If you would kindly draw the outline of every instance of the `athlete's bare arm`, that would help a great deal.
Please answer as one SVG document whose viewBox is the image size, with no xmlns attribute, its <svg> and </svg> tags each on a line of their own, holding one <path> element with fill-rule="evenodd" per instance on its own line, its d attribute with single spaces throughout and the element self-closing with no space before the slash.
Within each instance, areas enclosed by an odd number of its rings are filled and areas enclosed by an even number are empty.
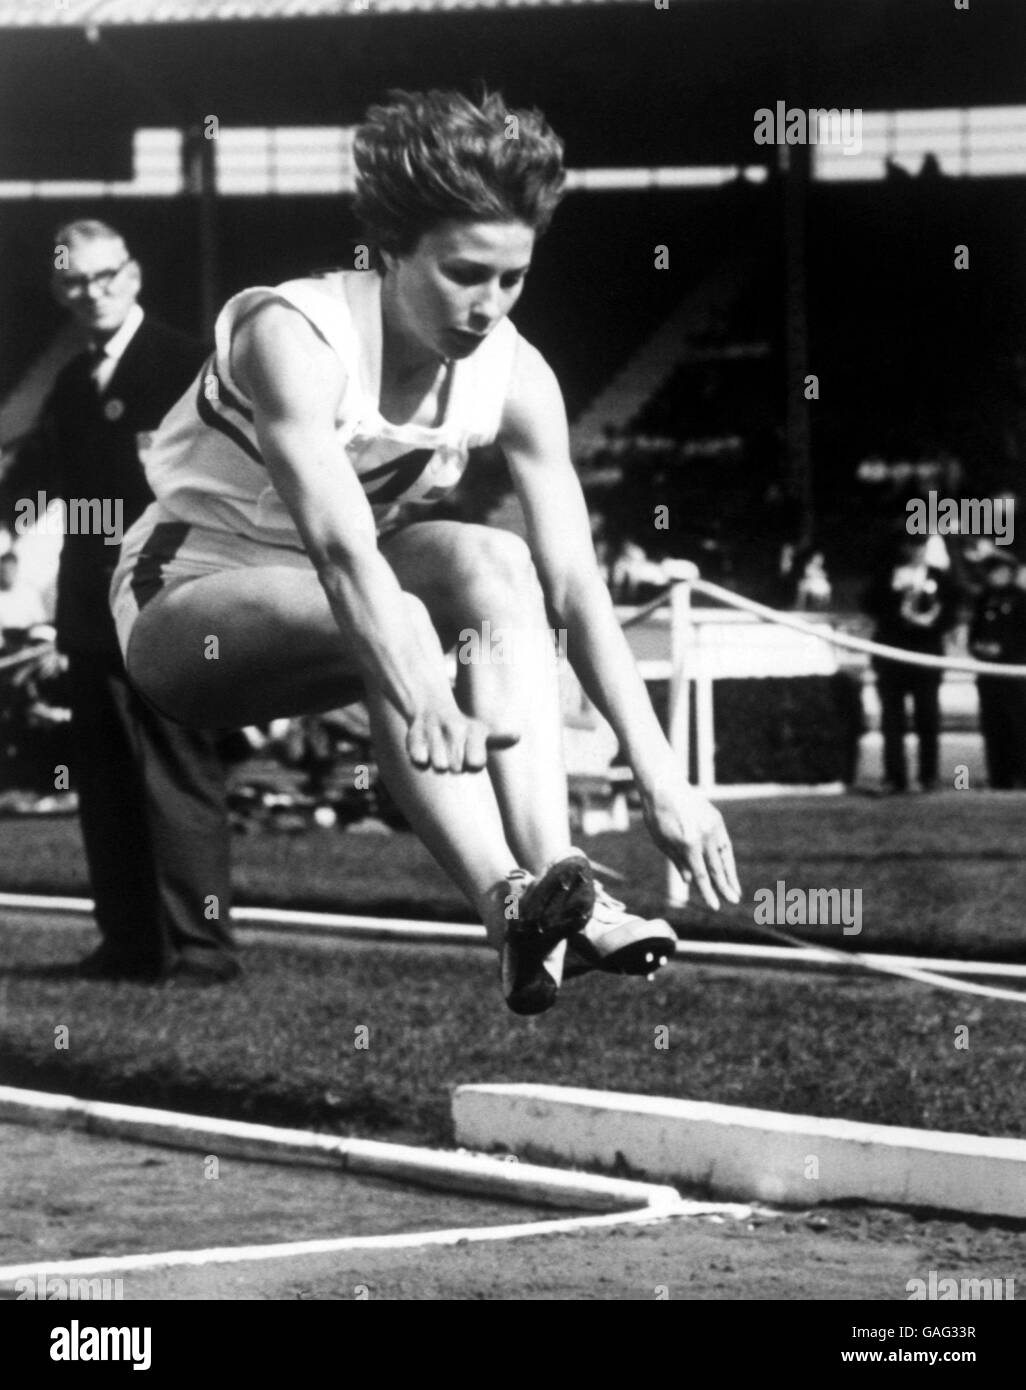
<svg viewBox="0 0 1026 1390">
<path fill-rule="evenodd" d="M 521 339 L 499 436 L 525 513 L 532 553 L 551 611 L 568 633 L 567 655 L 586 692 L 611 725 L 632 768 L 642 798 L 648 828 L 659 848 L 692 877 L 709 906 L 718 906 L 712 883 L 729 901 L 738 902 L 740 895 L 729 839 L 718 811 L 686 781 L 685 773 L 662 732 L 596 562 L 586 503 L 571 461 L 565 408 L 556 378 L 540 354 Z"/>
<path fill-rule="evenodd" d="M 380 689 L 408 723 L 407 751 L 415 765 L 456 772 L 484 767 L 489 730 L 479 721 L 466 718 L 455 703 L 441 651 L 426 649 L 417 623 L 411 622 L 411 600 L 378 550 L 373 512 L 356 474 L 336 436 L 336 414 L 345 386 L 345 371 L 338 357 L 297 310 L 271 299 L 239 324 L 232 344 L 231 372 L 253 404 L 255 429 L 270 478 L 288 508 L 319 577 L 340 630 L 365 680 Z"/>
</svg>

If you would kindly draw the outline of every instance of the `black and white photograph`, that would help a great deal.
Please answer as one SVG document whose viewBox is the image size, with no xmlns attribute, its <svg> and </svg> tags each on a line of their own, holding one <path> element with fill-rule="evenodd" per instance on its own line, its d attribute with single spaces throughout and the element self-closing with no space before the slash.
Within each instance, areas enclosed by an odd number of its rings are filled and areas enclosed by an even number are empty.
<svg viewBox="0 0 1026 1390">
<path fill-rule="evenodd" d="M 792 1366 L 970 1363 L 996 1370 L 1013 1315 L 981 1305 L 1026 1299 L 1026 177 L 1026 6 L 996 0 L 0 0 L 0 1293 L 27 1367 L 69 1362 L 169 1376 L 193 1365 L 183 1304 L 218 1303 L 260 1368 L 258 1303 L 270 1304 L 268 1332 L 297 1301 L 672 1301 L 704 1305 L 677 1327 L 712 1356 L 764 1357 L 775 1324 Z M 729 1311 L 739 1303 L 775 1304 L 745 1339 Z"/>
</svg>

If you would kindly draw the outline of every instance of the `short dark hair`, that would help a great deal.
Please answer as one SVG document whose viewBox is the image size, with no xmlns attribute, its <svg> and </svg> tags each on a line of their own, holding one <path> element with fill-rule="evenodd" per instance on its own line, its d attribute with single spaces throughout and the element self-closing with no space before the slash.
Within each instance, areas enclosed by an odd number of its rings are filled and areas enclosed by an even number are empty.
<svg viewBox="0 0 1026 1390">
<path fill-rule="evenodd" d="M 399 254 L 411 252 L 423 235 L 441 222 L 451 219 L 471 221 L 522 221 L 540 236 L 547 228 L 564 191 L 563 144 L 538 110 L 509 110 L 500 94 L 490 93 L 475 102 L 455 91 L 389 91 L 387 105 L 372 105 L 355 135 L 354 154 L 357 171 L 355 212 L 375 247 Z"/>
</svg>

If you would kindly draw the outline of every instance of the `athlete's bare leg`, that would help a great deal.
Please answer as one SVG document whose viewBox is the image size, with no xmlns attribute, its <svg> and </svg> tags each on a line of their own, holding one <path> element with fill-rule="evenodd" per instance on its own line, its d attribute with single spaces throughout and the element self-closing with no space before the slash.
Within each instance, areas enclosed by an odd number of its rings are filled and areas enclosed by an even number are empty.
<svg viewBox="0 0 1026 1390">
<path fill-rule="evenodd" d="M 288 715 L 319 712 L 363 697 L 367 701 L 379 764 L 390 791 L 416 833 L 485 919 L 490 894 L 517 861 L 504 836 L 500 813 L 487 771 L 456 776 L 413 767 L 405 748 L 406 724 L 382 697 L 364 690 L 314 571 L 277 567 L 225 571 L 190 581 L 158 596 L 140 613 L 133 631 L 128 664 L 133 679 L 161 710 L 183 722 L 204 727 L 234 727 Z M 421 628 L 424 644 L 441 650 L 424 605 L 409 595 L 410 622 Z M 217 638 L 216 659 L 204 656 Z"/>
<path fill-rule="evenodd" d="M 544 644 L 524 642 L 512 665 L 475 663 L 461 669 L 461 697 L 475 714 L 502 729 L 517 728 L 522 742 L 490 759 L 488 773 L 453 776 L 414 768 L 405 750 L 405 724 L 384 698 L 363 690 L 314 570 L 262 566 L 201 577 L 159 595 L 140 614 L 133 633 L 130 662 L 133 677 L 160 708 L 184 721 L 208 727 L 228 727 L 331 708 L 357 698 L 367 698 L 382 776 L 415 831 L 496 932 L 502 927 L 484 909 L 496 885 L 516 861 L 536 871 L 569 848 L 554 662 L 537 660 Z M 426 523 L 401 532 L 382 548 L 410 599 L 411 620 L 438 654 L 437 627 L 449 641 L 488 618 L 493 629 L 543 629 L 545 608 L 523 544 L 504 533 L 452 523 Z"/>
<path fill-rule="evenodd" d="M 382 547 L 403 588 L 423 599 L 446 648 L 457 647 L 457 695 L 462 708 L 495 728 L 518 730 L 521 739 L 512 748 L 490 753 L 489 767 L 507 836 L 519 864 L 536 873 L 569 851 L 568 801 L 555 649 L 541 588 L 527 547 L 518 537 L 500 529 L 449 522 L 426 522 L 408 528 Z"/>
</svg>

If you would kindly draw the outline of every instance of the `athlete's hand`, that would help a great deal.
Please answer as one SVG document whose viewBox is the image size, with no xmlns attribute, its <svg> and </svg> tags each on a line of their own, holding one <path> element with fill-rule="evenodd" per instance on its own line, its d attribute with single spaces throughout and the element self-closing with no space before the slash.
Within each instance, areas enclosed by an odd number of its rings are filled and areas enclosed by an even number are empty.
<svg viewBox="0 0 1026 1390">
<path fill-rule="evenodd" d="M 740 903 L 741 893 L 730 839 L 719 811 L 681 775 L 666 779 L 658 785 L 642 793 L 644 814 L 648 830 L 658 848 L 669 857 L 686 881 L 695 883 L 706 904 L 714 910 L 720 908 L 714 887 L 731 904 Z"/>
<path fill-rule="evenodd" d="M 486 767 L 488 752 L 511 747 L 520 740 L 520 733 L 495 731 L 483 721 L 464 715 L 453 700 L 446 705 L 429 707 L 416 715 L 409 725 L 406 742 L 407 752 L 415 767 L 441 772 L 461 773 L 479 771 Z"/>
</svg>

